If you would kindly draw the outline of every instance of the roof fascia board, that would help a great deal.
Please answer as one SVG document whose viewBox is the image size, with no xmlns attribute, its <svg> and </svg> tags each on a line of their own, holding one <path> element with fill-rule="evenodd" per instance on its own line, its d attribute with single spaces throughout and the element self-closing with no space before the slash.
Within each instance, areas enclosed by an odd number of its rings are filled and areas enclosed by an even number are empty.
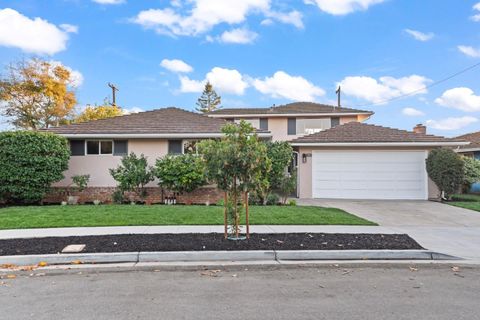
<svg viewBox="0 0 480 320">
<path fill-rule="evenodd" d="M 380 142 L 358 143 L 316 143 L 314 142 L 310 143 L 294 142 L 289 143 L 293 146 L 310 146 L 333 147 L 361 147 L 382 146 L 380 147 L 387 146 L 455 146 L 468 145 L 470 142 Z"/>
</svg>

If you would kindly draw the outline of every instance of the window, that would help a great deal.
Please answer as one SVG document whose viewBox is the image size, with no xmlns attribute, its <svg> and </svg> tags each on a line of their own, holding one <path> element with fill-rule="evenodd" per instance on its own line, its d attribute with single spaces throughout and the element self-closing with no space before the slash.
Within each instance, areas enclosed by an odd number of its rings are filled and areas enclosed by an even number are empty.
<svg viewBox="0 0 480 320">
<path fill-rule="evenodd" d="M 290 135 L 295 135 L 297 134 L 296 123 L 296 118 L 288 118 L 288 123 L 287 134 Z"/>
<path fill-rule="evenodd" d="M 186 154 L 196 154 L 197 152 L 197 140 L 184 140 L 183 143 L 183 153 Z"/>
<path fill-rule="evenodd" d="M 325 130 L 331 128 L 331 119 L 329 118 L 324 118 L 322 119 L 297 119 L 296 124 L 296 129 L 297 133 L 302 134 L 311 134 Z"/>
<path fill-rule="evenodd" d="M 171 154 L 181 154 L 183 150 L 183 145 L 182 140 L 168 140 L 168 153 Z"/>
<path fill-rule="evenodd" d="M 113 141 L 101 141 L 100 144 L 100 153 L 103 154 L 112 154 L 113 152 Z"/>
<path fill-rule="evenodd" d="M 117 156 L 121 156 L 129 154 L 128 153 L 128 141 L 126 140 L 115 140 L 114 143 L 114 150 L 113 154 Z"/>
<path fill-rule="evenodd" d="M 72 140 L 70 141 L 70 145 L 71 155 L 74 156 L 81 156 L 85 155 L 85 140 Z"/>
<path fill-rule="evenodd" d="M 331 126 L 332 128 L 335 127 L 340 124 L 340 118 L 338 117 L 332 117 L 331 120 Z"/>
<path fill-rule="evenodd" d="M 256 129 L 260 129 L 260 120 L 259 118 L 256 118 L 252 119 L 235 119 L 235 123 L 240 123 L 240 121 L 244 120 L 246 122 L 250 124 Z"/>
<path fill-rule="evenodd" d="M 98 140 L 88 140 L 90 141 L 86 141 L 86 147 L 87 155 L 111 155 L 113 152 L 113 141 L 109 140 L 100 141 Z"/>
<path fill-rule="evenodd" d="M 99 141 L 88 141 L 86 142 L 87 148 L 86 146 L 87 154 L 90 155 L 99 154 Z"/>
<path fill-rule="evenodd" d="M 262 130 L 268 130 L 268 118 L 260 118 L 259 129 Z"/>
</svg>

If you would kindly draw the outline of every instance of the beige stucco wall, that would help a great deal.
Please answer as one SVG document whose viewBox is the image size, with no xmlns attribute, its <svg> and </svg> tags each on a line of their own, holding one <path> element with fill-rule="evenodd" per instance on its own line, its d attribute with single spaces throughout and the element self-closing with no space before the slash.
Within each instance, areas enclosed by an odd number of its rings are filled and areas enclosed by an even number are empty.
<svg viewBox="0 0 480 320">
<path fill-rule="evenodd" d="M 269 117 L 268 120 L 268 130 L 271 132 L 273 141 L 289 141 L 297 138 L 304 135 L 288 135 L 288 117 Z M 357 116 L 346 116 L 344 117 L 340 117 L 340 124 L 343 124 L 354 121 L 359 121 Z M 297 117 L 297 119 L 305 119 L 309 117 Z M 313 118 L 320 118 L 318 117 L 310 117 Z"/>
<path fill-rule="evenodd" d="M 421 150 L 425 150 L 425 148 L 389 148 L 385 147 L 381 148 L 354 148 L 350 147 L 348 148 L 344 147 L 340 148 L 312 147 L 301 147 L 299 149 L 298 177 L 298 194 L 300 198 L 312 198 L 312 157 L 308 157 L 306 163 L 302 163 L 302 154 L 312 154 L 312 150 L 327 150 L 331 151 L 338 150 L 338 151 L 343 150 L 355 151 L 366 150 L 380 150 L 385 151 L 389 150 L 396 151 L 402 150 L 406 151 L 411 150 L 416 151 Z M 428 199 L 438 199 L 440 194 L 439 189 L 431 179 L 428 179 Z"/>
<path fill-rule="evenodd" d="M 53 185 L 61 188 L 72 184 L 71 177 L 75 175 L 90 174 L 90 179 L 88 185 L 90 187 L 111 187 L 116 186 L 116 182 L 111 176 L 109 172 L 109 168 L 116 168 L 121 162 L 121 156 L 105 155 L 87 155 L 83 156 L 72 156 L 69 161 L 69 169 L 64 172 L 65 179 Z M 162 157 L 168 153 L 168 140 L 162 139 L 133 139 L 128 141 L 128 153 L 133 152 L 138 155 L 143 153 L 148 159 L 149 165 L 154 165 L 156 158 Z M 147 186 L 157 186 L 154 181 Z"/>
</svg>

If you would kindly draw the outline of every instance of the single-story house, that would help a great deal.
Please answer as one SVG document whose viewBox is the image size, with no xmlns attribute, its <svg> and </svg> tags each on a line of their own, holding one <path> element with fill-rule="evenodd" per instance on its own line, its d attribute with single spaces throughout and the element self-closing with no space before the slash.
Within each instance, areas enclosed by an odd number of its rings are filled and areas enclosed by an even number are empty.
<svg viewBox="0 0 480 320">
<path fill-rule="evenodd" d="M 202 139 L 218 138 L 222 136 L 221 129 L 228 122 L 222 119 L 211 118 L 203 115 L 178 108 L 166 108 L 80 123 L 50 128 L 46 130 L 65 137 L 69 140 L 71 149 L 71 157 L 69 161 L 69 169 L 64 173 L 65 179 L 53 185 L 53 191 L 44 201 L 49 202 L 59 202 L 65 199 L 64 189 L 72 184 L 72 176 L 76 175 L 89 174 L 90 178 L 87 189 L 81 193 L 81 202 L 94 200 L 111 201 L 111 195 L 115 190 L 116 182 L 110 174 L 108 169 L 117 167 L 120 163 L 123 156 L 131 152 L 139 155 L 143 154 L 147 157 L 149 164 L 153 166 L 157 158 L 170 154 L 179 154 L 187 152 L 195 152 L 196 142 Z M 214 186 L 208 186 L 188 195 L 179 195 L 178 201 L 182 202 L 203 203 L 208 202 L 213 203 L 219 200 L 222 195 Z M 161 190 L 155 182 L 151 182 L 147 187 L 147 202 L 162 202 L 163 198 L 172 194 Z M 270 140 L 271 134 L 267 131 L 257 130 L 258 135 L 262 138 Z"/>
<path fill-rule="evenodd" d="M 69 168 L 65 173 L 65 179 L 55 184 L 55 190 L 45 201 L 61 201 L 65 195 L 61 190 L 71 185 L 73 175 L 90 174 L 90 181 L 87 190 L 82 193 L 83 201 L 109 201 L 116 186 L 114 179 L 110 176 L 109 169 L 119 166 L 122 157 L 130 152 L 147 155 L 149 163 L 153 165 L 156 159 L 170 153 L 194 152 L 197 140 L 221 137 L 221 129 L 226 123 L 246 118 L 257 125 L 257 132 L 261 139 L 290 141 L 295 151 L 295 165 L 298 170 L 298 196 L 302 198 L 390 199 L 423 199 L 436 198 L 440 195 L 434 183 L 428 179 L 425 167 L 425 160 L 430 150 L 440 147 L 458 148 L 469 143 L 461 139 L 452 139 L 426 134 L 426 127 L 419 125 L 412 132 L 360 123 L 373 114 L 372 112 L 308 103 L 298 103 L 261 110 L 256 113 L 251 111 L 222 112 L 215 112 L 216 116 L 200 114 L 177 108 L 167 108 L 82 123 L 68 125 L 47 129 L 65 137 L 70 141 L 71 153 Z M 177 201 L 194 203 L 215 202 L 221 198 L 221 193 L 213 186 L 207 186 L 187 195 L 180 195 Z M 153 181 L 148 187 L 147 202 L 161 202 L 166 195 Z M 274 115 L 267 117 L 268 111 Z M 260 118 L 251 118 L 255 114 Z"/>
<path fill-rule="evenodd" d="M 472 157 L 480 161 L 480 131 L 477 132 L 475 132 L 459 136 L 456 138 L 470 142 L 470 144 L 457 148 L 456 151 L 463 156 Z M 472 185 L 470 191 L 476 193 L 480 193 L 480 181 Z"/>
<path fill-rule="evenodd" d="M 439 198 L 440 194 L 438 188 L 428 177 L 426 170 L 426 159 L 430 150 L 440 147 L 447 147 L 454 148 L 468 143 L 460 139 L 447 138 L 426 134 L 426 127 L 417 124 L 413 132 L 356 122 L 352 122 L 296 139 L 290 142 L 299 152 L 298 176 L 298 194 L 300 198 L 390 199 L 414 199 L 423 200 L 435 198 Z"/>
</svg>

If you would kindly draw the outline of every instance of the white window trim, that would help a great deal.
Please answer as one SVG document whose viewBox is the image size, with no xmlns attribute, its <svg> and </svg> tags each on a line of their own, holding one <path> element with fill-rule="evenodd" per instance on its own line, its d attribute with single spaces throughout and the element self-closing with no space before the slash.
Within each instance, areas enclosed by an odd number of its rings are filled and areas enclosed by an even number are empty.
<svg viewBox="0 0 480 320">
<path fill-rule="evenodd" d="M 84 148 L 85 152 L 85 156 L 113 156 L 114 154 L 114 140 L 102 139 L 96 140 L 98 139 L 88 139 L 90 140 L 85 140 Z M 87 148 L 87 143 L 90 141 L 99 142 L 98 149 L 98 153 L 94 154 L 89 154 Z M 101 143 L 104 142 L 111 142 L 112 146 L 112 152 L 110 153 L 101 153 Z"/>
</svg>

